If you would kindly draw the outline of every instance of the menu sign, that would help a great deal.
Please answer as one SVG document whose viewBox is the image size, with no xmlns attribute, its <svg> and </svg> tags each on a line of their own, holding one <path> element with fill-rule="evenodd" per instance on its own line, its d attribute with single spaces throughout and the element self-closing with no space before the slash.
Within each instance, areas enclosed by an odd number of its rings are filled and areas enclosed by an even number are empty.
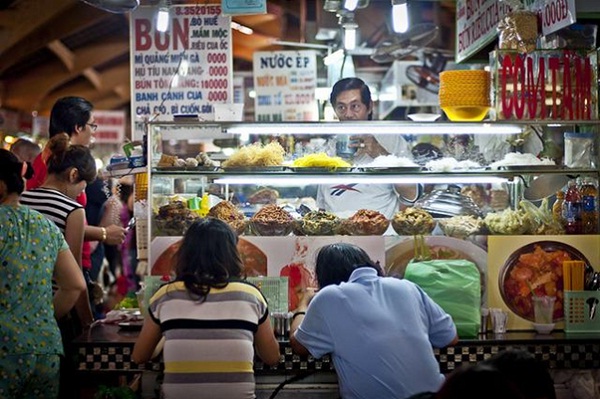
<svg viewBox="0 0 600 399">
<path fill-rule="evenodd" d="M 94 135 L 94 143 L 111 143 L 122 144 L 125 140 L 125 135 L 126 117 L 124 111 L 94 111 L 94 117 L 98 127 Z"/>
<path fill-rule="evenodd" d="M 221 4 L 207 5 L 179 5 L 170 7 L 169 30 L 164 33 L 156 31 L 156 7 L 138 7 L 132 14 L 131 22 L 132 40 L 132 114 L 140 118 L 153 116 L 155 120 L 171 120 L 174 114 L 194 114 L 205 120 L 213 120 L 213 103 L 232 103 L 232 49 L 230 25 L 231 18 L 221 15 Z"/>
<path fill-rule="evenodd" d="M 575 0 L 545 0 L 543 8 L 540 13 L 541 15 L 542 31 L 543 35 L 547 35 L 572 24 L 576 22 L 576 13 Z"/>
<path fill-rule="evenodd" d="M 497 26 L 502 17 L 509 12 L 510 8 L 505 4 L 496 0 L 457 0 L 456 5 L 456 57 L 456 62 L 461 62 L 472 56 L 488 44 L 497 37 Z"/>
<path fill-rule="evenodd" d="M 255 104 L 255 120 L 261 122 L 284 121 L 318 121 L 318 107 L 315 95 L 317 76 L 316 53 L 310 49 L 306 51 L 291 51 L 255 52 L 253 60 L 254 84 L 256 93 Z"/>
</svg>

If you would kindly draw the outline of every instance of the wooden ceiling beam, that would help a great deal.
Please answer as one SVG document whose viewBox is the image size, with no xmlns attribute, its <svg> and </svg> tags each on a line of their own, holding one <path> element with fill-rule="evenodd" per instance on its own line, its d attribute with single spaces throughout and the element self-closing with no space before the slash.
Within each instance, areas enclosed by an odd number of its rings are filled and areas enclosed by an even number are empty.
<svg viewBox="0 0 600 399">
<path fill-rule="evenodd" d="M 101 98 L 105 96 L 115 95 L 115 88 L 124 86 L 129 88 L 130 72 L 130 67 L 127 61 L 107 70 L 99 73 L 102 84 L 100 90 L 96 89 L 86 80 L 77 80 L 75 83 L 64 86 L 50 93 L 42 100 L 37 108 L 38 112 L 44 114 L 49 111 L 57 99 L 69 95 L 80 96 L 87 99 L 95 105 L 95 99 Z M 118 90 L 123 91 L 120 87 Z"/>
<path fill-rule="evenodd" d="M 53 0 L 50 8 L 45 1 L 33 0 L 19 0 L 17 8 L 10 8 L 0 12 L 0 18 L 3 27 L 0 31 L 0 56 L 4 55 L 6 50 L 20 42 L 35 31 L 39 27 L 51 22 L 54 18 L 61 15 L 69 8 L 76 4 L 78 0 Z"/>
<path fill-rule="evenodd" d="M 99 91 L 102 87 L 102 82 L 100 74 L 93 68 L 86 68 L 82 73 L 82 75 L 86 77 L 89 82 Z"/>
<path fill-rule="evenodd" d="M 67 70 L 72 71 L 74 68 L 75 60 L 75 56 L 71 50 L 67 47 L 59 40 L 55 40 L 48 43 L 46 47 L 52 51 L 62 62 L 67 69 Z"/>
<path fill-rule="evenodd" d="M 78 1 L 70 8 L 65 11 L 46 24 L 40 23 L 24 37 L 22 32 L 19 40 L 12 45 L 0 41 L 0 56 L 2 56 L 2 61 L 0 64 L 0 74 L 31 54 L 43 48 L 50 42 L 54 40 L 59 40 L 89 27 L 107 18 L 115 18 L 114 14 L 108 13 L 87 5 Z M 0 21 L 4 21 L 5 19 L 12 18 L 6 11 L 0 11 Z M 44 1 L 36 1 L 41 5 L 47 3 Z M 5 54 L 11 54 L 7 57 Z"/>
<path fill-rule="evenodd" d="M 4 102 L 7 106 L 28 111 L 36 107 L 43 97 L 57 87 L 75 78 L 88 69 L 100 65 L 129 52 L 129 42 L 121 38 L 108 38 L 101 43 L 90 44 L 75 51 L 75 65 L 72 71 L 67 71 L 59 60 L 49 63 L 22 76 L 18 79 L 6 82 L 6 90 Z M 87 79 L 95 79 L 91 72 Z M 89 80 L 95 85 L 94 80 Z"/>
</svg>

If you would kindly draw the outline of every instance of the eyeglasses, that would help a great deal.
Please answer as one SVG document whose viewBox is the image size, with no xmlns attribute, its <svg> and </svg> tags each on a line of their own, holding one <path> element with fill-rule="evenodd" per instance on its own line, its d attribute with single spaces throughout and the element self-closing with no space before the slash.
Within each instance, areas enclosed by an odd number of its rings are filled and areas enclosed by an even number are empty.
<svg viewBox="0 0 600 399">
<path fill-rule="evenodd" d="M 358 103 L 352 103 L 348 105 L 344 104 L 337 104 L 334 108 L 336 114 L 344 114 L 349 110 L 354 113 L 356 113 L 366 109 L 366 105 L 356 102 Z"/>
<path fill-rule="evenodd" d="M 87 123 L 85 124 L 88 125 L 89 125 L 94 133 L 97 130 L 98 126 L 97 124 Z"/>
</svg>

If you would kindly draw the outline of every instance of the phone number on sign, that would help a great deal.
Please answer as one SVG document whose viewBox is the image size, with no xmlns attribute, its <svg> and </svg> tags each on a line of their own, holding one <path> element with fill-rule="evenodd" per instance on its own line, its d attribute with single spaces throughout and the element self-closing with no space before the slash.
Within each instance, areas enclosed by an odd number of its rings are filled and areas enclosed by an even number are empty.
<svg viewBox="0 0 600 399">
<path fill-rule="evenodd" d="M 176 9 L 176 15 L 186 15 L 184 16 L 191 15 L 221 15 L 221 5 L 214 5 L 212 6 L 196 6 L 188 7 L 190 6 L 178 7 Z"/>
</svg>

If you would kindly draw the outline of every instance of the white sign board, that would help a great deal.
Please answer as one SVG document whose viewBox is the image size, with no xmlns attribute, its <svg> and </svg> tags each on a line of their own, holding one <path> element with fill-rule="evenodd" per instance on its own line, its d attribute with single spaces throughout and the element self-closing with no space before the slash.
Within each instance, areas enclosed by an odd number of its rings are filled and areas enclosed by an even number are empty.
<svg viewBox="0 0 600 399">
<path fill-rule="evenodd" d="M 171 120 L 174 114 L 190 114 L 197 115 L 204 120 L 213 120 L 213 103 L 232 103 L 232 48 L 230 22 L 232 18 L 221 15 L 221 5 L 217 4 L 207 5 L 175 5 L 170 7 L 170 17 L 168 31 L 164 33 L 158 32 L 155 27 L 157 7 L 139 7 L 132 13 L 131 22 L 132 42 L 131 46 L 132 62 L 132 114 L 138 121 L 144 117 L 152 117 L 156 120 L 165 121 Z"/>
<path fill-rule="evenodd" d="M 255 103 L 255 120 L 259 122 L 292 121 L 318 121 L 318 106 L 315 94 L 317 83 L 317 72 L 316 53 L 310 49 L 305 51 L 289 51 L 255 52 L 253 59 L 254 87 L 256 92 Z"/>
<path fill-rule="evenodd" d="M 576 22 L 576 11 L 575 0 L 545 0 L 543 8 L 540 13 L 541 14 L 542 30 L 543 35 L 547 35 L 570 25 Z"/>
<path fill-rule="evenodd" d="M 511 9 L 503 3 L 496 0 L 457 0 L 456 5 L 456 62 L 461 62 L 474 55 L 498 36 L 497 27 L 499 22 Z"/>
<path fill-rule="evenodd" d="M 94 143 L 110 143 L 123 144 L 125 140 L 126 116 L 124 111 L 100 111 L 96 110 L 93 111 L 95 122 L 98 126 L 98 127 L 94 134 Z"/>
</svg>

